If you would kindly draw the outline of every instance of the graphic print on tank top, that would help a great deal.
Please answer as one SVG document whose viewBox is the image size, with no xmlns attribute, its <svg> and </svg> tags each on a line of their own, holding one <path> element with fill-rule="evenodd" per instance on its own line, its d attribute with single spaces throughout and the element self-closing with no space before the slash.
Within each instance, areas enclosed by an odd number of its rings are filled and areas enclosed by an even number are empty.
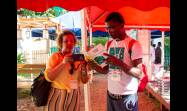
<svg viewBox="0 0 187 111">
<path fill-rule="evenodd" d="M 124 47 L 112 47 L 110 48 L 109 49 L 109 54 L 114 56 L 123 61 L 124 57 Z M 119 69 L 119 67 L 111 65 L 109 65 L 109 68 L 112 69 Z"/>
</svg>

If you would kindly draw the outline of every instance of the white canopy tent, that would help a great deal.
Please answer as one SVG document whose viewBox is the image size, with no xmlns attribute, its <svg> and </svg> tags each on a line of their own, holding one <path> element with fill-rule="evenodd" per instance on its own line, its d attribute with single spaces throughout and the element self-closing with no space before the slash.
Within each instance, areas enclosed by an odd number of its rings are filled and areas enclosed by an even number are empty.
<svg viewBox="0 0 187 111">
<path fill-rule="evenodd" d="M 71 11 L 67 13 L 62 15 L 55 18 L 51 18 L 50 21 L 52 21 L 52 22 L 60 24 L 62 27 L 63 28 L 73 29 L 74 28 L 81 28 L 81 18 L 80 13 L 81 15 L 80 11 Z"/>
</svg>

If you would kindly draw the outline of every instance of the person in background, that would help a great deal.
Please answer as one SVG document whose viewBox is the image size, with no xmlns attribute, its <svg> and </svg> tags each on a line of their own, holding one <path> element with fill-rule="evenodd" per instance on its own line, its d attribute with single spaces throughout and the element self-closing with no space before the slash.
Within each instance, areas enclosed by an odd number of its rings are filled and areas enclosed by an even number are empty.
<svg viewBox="0 0 187 111">
<path fill-rule="evenodd" d="M 162 55 L 161 48 L 161 42 L 158 42 L 157 46 L 155 50 L 155 64 L 161 64 L 161 53 Z"/>
<path fill-rule="evenodd" d="M 155 44 L 151 45 L 154 47 L 154 50 L 156 45 Z"/>
<path fill-rule="evenodd" d="M 94 62 L 90 60 L 88 63 L 92 68 L 93 69 L 100 73 L 107 74 L 108 78 L 107 105 L 107 111 L 138 111 L 138 97 L 137 93 L 138 87 L 138 79 L 142 78 L 141 68 L 142 64 L 142 49 L 140 43 L 137 41 L 128 36 L 125 31 L 124 24 L 125 26 L 125 21 L 123 17 L 120 13 L 116 12 L 112 12 L 106 17 L 105 21 L 106 25 L 106 29 L 112 38 L 111 42 L 110 40 L 106 42 L 105 47 L 107 51 L 108 52 L 103 54 L 107 57 L 105 61 L 107 65 L 103 67 L 100 66 Z M 128 45 L 129 45 L 132 40 L 134 41 L 134 42 L 131 49 L 131 53 L 129 53 Z"/>
<path fill-rule="evenodd" d="M 162 54 L 161 47 L 161 42 L 158 42 L 157 46 L 155 50 L 155 73 L 158 73 L 160 71 L 161 65 L 161 58 Z"/>
<path fill-rule="evenodd" d="M 87 74 L 86 62 L 84 61 L 73 61 L 72 57 L 73 47 L 74 49 L 76 43 L 76 39 L 75 34 L 68 30 L 64 30 L 57 38 L 57 43 L 58 49 L 59 51 L 54 53 L 50 56 L 47 65 L 46 63 L 46 68 L 44 74 L 47 81 L 52 82 L 51 85 L 50 93 L 48 99 L 46 110 L 51 111 L 80 111 L 80 85 L 88 82 L 89 77 Z"/>
</svg>

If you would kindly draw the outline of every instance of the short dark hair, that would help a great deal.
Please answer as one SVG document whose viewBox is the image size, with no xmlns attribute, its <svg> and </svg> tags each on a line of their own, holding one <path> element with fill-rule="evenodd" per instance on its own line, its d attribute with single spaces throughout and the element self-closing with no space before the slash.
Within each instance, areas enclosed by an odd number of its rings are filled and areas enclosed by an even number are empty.
<svg viewBox="0 0 187 111">
<path fill-rule="evenodd" d="M 158 46 L 161 46 L 161 42 L 158 42 Z"/>
<path fill-rule="evenodd" d="M 153 44 L 153 48 L 154 47 L 157 45 Z"/>
<path fill-rule="evenodd" d="M 111 13 L 106 17 L 105 22 L 114 21 L 115 22 L 124 23 L 125 25 L 125 21 L 122 15 L 118 12 L 113 12 Z"/>
</svg>

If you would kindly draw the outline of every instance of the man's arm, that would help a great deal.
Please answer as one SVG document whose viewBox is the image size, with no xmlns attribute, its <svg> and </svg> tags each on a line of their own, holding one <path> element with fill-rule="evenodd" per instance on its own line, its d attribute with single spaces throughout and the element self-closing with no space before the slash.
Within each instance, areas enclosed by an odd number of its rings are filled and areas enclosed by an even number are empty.
<svg viewBox="0 0 187 111">
<path fill-rule="evenodd" d="M 142 58 L 137 59 L 132 61 L 133 62 L 133 66 L 128 66 L 127 64 L 123 63 L 121 63 L 120 68 L 128 74 L 135 77 L 139 79 L 142 77 L 142 71 L 141 73 L 142 69 L 141 71 L 142 67 Z"/>
<path fill-rule="evenodd" d="M 108 64 L 111 64 L 120 68 L 125 72 L 130 75 L 135 77 L 139 79 L 142 77 L 141 70 L 142 62 L 142 58 L 136 59 L 132 61 L 133 65 L 134 66 L 130 66 L 125 63 L 121 60 L 120 60 L 114 56 L 110 55 L 106 53 L 103 54 L 109 58 L 106 59 L 106 63 Z"/>
</svg>

